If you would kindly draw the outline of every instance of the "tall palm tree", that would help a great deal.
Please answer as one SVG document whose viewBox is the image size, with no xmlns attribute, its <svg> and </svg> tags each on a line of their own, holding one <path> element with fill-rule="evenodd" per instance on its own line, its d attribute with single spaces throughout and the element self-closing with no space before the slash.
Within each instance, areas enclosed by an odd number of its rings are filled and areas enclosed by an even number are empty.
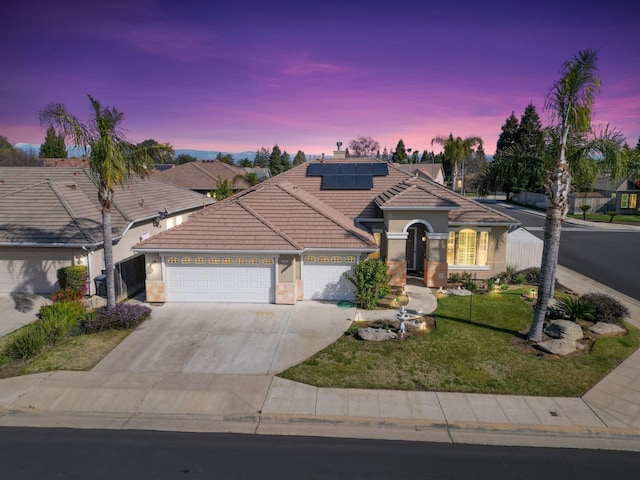
<svg viewBox="0 0 640 480">
<path fill-rule="evenodd" d="M 115 187 L 125 185 L 133 176 L 144 177 L 149 174 L 148 166 L 172 152 L 171 146 L 167 144 L 155 144 L 147 146 L 137 146 L 127 141 L 121 128 L 124 115 L 114 108 L 103 107 L 90 94 L 91 114 L 89 120 L 85 123 L 69 113 L 64 105 L 57 103 L 51 103 L 41 110 L 40 117 L 41 123 L 56 127 L 66 138 L 83 147 L 89 160 L 89 169 L 92 180 L 98 188 L 98 198 L 101 205 L 107 294 L 107 308 L 116 306 L 114 279 L 114 264 L 112 246 L 111 208 L 113 201 Z"/>
<path fill-rule="evenodd" d="M 558 257 L 562 221 L 567 212 L 571 178 L 567 156 L 567 150 L 570 131 L 579 134 L 591 131 L 591 117 L 595 96 L 600 87 L 600 81 L 596 74 L 597 68 L 597 54 L 595 50 L 588 49 L 580 52 L 570 60 L 564 63 L 562 69 L 562 78 L 554 83 L 546 99 L 545 108 L 558 123 L 559 138 L 557 158 L 550 174 L 547 185 L 548 204 L 545 223 L 543 252 L 539 279 L 538 300 L 535 308 L 533 320 L 527 337 L 536 342 L 541 340 L 545 316 L 555 280 L 555 273 Z"/>
<path fill-rule="evenodd" d="M 473 153 L 475 147 L 482 148 L 483 142 L 480 137 L 473 136 L 464 138 L 458 137 L 454 138 L 452 134 L 447 137 L 441 136 L 437 136 L 431 140 L 431 145 L 438 143 L 444 147 L 444 155 L 452 167 L 453 189 L 455 192 L 460 172 L 457 166 L 465 159 Z"/>
</svg>

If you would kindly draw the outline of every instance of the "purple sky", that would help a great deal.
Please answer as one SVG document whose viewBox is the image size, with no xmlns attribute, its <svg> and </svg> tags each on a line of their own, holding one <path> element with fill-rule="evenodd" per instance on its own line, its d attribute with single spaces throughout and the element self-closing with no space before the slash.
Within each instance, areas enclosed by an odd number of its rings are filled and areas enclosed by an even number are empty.
<svg viewBox="0 0 640 480">
<path fill-rule="evenodd" d="M 598 49 L 602 90 L 596 101 L 594 122 L 620 128 L 634 147 L 640 136 L 640 3 L 626 1 L 591 2 L 582 0 L 492 1 L 303 1 L 82 0 L 76 1 L 25 0 L 9 2 L 2 7 L 0 101 L 0 133 L 12 143 L 43 143 L 45 130 L 37 119 L 40 109 L 50 102 L 63 102 L 75 115 L 87 120 L 90 109 L 86 93 L 125 113 L 124 125 L 132 142 L 152 138 L 182 148 L 238 152 L 276 144 L 293 155 L 299 148 L 308 154 L 331 153 L 337 140 L 346 144 L 358 135 L 371 136 L 391 151 L 401 137 L 408 148 L 433 150 L 429 142 L 435 135 L 482 136 L 487 154 L 493 152 L 502 125 L 513 110 L 519 118 L 530 101 L 535 105 L 545 125 L 549 122 L 541 107 L 562 63 L 584 48 Z"/>
</svg>

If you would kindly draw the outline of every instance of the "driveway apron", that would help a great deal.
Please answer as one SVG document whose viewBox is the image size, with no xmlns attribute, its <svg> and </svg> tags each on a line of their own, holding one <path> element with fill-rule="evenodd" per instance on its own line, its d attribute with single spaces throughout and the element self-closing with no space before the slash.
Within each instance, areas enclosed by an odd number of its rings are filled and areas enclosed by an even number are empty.
<svg viewBox="0 0 640 480">
<path fill-rule="evenodd" d="M 92 370 L 98 372 L 144 372 L 206 374 L 245 374 L 260 375 L 275 374 L 302 361 L 336 340 L 347 329 L 356 309 L 341 310 L 334 303 L 298 302 L 295 306 L 251 304 L 204 304 L 168 303 L 160 307 L 153 307 L 152 315 Z"/>
</svg>

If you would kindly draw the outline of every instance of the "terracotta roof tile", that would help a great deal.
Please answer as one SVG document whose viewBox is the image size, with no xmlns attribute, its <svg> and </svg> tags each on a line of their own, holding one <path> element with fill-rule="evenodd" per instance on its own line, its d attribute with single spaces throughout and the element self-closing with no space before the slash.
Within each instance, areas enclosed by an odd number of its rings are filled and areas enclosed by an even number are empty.
<svg viewBox="0 0 640 480">
<path fill-rule="evenodd" d="M 249 186 L 245 180 L 237 177 L 242 177 L 247 173 L 244 169 L 215 160 L 211 161 L 197 161 L 185 163 L 166 170 L 155 172 L 153 176 L 158 179 L 168 183 L 192 190 L 197 190 L 201 191 L 210 190 L 215 190 L 217 186 L 218 177 L 234 182 L 234 188 L 239 189 L 243 189 Z"/>
</svg>

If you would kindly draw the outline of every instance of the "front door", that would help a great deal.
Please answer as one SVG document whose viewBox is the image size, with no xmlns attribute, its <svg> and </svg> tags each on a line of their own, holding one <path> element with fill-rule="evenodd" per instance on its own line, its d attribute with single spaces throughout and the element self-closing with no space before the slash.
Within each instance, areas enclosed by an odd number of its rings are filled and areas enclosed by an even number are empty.
<svg viewBox="0 0 640 480">
<path fill-rule="evenodd" d="M 406 246 L 406 252 L 407 270 L 414 272 L 416 271 L 417 249 L 417 229 L 414 225 L 408 229 L 408 234 Z"/>
</svg>

